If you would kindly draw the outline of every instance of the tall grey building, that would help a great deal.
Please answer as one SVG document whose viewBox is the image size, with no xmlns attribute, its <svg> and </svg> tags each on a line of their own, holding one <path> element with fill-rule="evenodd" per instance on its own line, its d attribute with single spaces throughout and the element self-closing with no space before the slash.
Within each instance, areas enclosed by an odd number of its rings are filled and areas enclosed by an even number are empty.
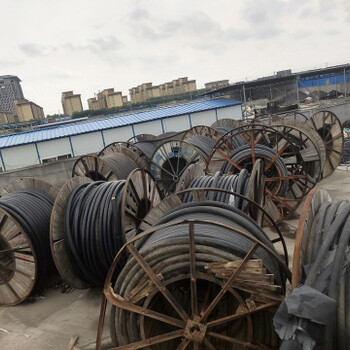
<svg viewBox="0 0 350 350">
<path fill-rule="evenodd" d="M 17 99 L 23 99 L 24 97 L 22 89 L 20 84 L 21 80 L 17 76 L 9 75 L 0 76 L 0 112 L 8 112 L 15 113 L 15 109 L 14 100 Z"/>
</svg>

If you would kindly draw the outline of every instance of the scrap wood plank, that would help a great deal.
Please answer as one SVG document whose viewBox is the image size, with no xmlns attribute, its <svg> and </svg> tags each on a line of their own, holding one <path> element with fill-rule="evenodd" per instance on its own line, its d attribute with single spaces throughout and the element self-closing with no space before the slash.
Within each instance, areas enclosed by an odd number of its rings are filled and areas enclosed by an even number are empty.
<svg viewBox="0 0 350 350">
<path fill-rule="evenodd" d="M 68 345 L 66 349 L 67 350 L 73 350 L 74 347 L 78 339 L 78 336 L 72 336 Z"/>
</svg>

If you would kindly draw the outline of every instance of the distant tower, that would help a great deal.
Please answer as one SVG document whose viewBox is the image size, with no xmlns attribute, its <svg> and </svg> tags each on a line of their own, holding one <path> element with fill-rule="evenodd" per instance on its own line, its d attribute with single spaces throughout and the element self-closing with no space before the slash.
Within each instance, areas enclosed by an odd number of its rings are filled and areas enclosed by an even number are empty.
<svg viewBox="0 0 350 350">
<path fill-rule="evenodd" d="M 5 112 L 10 112 L 14 114 L 16 113 L 14 101 L 16 99 L 23 99 L 24 97 L 22 89 L 20 84 L 21 80 L 17 76 L 9 75 L 0 76 L 0 111 Z"/>
</svg>

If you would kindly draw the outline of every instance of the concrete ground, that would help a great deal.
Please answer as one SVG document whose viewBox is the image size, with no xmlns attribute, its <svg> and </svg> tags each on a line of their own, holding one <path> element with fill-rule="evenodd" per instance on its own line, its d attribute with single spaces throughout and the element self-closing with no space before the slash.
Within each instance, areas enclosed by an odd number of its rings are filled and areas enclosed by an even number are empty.
<svg viewBox="0 0 350 350">
<path fill-rule="evenodd" d="M 33 303 L 26 301 L 19 305 L 7 308 L 0 308 L 0 350 L 39 350 L 44 349 L 66 350 L 72 336 L 79 336 L 76 347 L 82 350 L 91 350 L 95 348 L 95 342 L 102 291 L 97 289 L 83 290 L 75 290 L 69 293 L 61 293 L 61 289 L 53 286 L 45 290 Z M 340 168 L 329 177 L 320 182 L 317 187 L 325 189 L 329 192 L 333 200 L 344 199 L 350 199 L 350 172 L 346 167 Z M 298 224 L 298 214 L 286 221 L 283 230 L 287 244 L 290 261 L 293 253 L 295 232 Z M 108 323 L 104 330 L 104 346 L 109 347 Z M 108 312 L 106 319 L 108 322 Z"/>
</svg>

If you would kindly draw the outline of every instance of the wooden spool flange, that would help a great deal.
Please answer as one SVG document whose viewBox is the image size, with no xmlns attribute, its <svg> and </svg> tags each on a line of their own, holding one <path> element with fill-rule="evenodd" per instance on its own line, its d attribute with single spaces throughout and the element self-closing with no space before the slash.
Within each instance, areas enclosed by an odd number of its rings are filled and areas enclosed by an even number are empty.
<svg viewBox="0 0 350 350">
<path fill-rule="evenodd" d="M 305 255 L 307 250 L 311 229 L 318 211 L 322 204 L 326 202 L 330 202 L 331 198 L 327 191 L 318 188 L 314 188 L 307 196 L 300 215 L 298 228 L 297 229 L 294 250 L 293 256 L 292 279 L 292 287 L 295 288 L 302 282 L 302 270 L 304 263 Z"/>
<path fill-rule="evenodd" d="M 157 206 L 161 199 L 157 186 L 150 173 L 144 169 L 135 169 L 129 176 L 126 181 L 123 191 L 122 198 L 121 211 L 122 233 L 125 243 L 136 235 L 136 232 L 140 224 L 149 211 L 156 206 Z"/>
<path fill-rule="evenodd" d="M 323 177 L 330 175 L 336 168 L 339 164 L 342 156 L 344 140 L 343 131 L 342 125 L 336 115 L 329 111 L 323 110 L 315 113 L 307 122 L 308 125 L 313 128 L 318 132 L 322 139 L 325 145 L 326 153 L 326 160 L 325 165 L 323 171 Z"/>
<path fill-rule="evenodd" d="M 89 287 L 89 284 L 79 277 L 70 260 L 66 247 L 65 222 L 65 214 L 68 202 L 72 192 L 79 186 L 85 183 L 90 183 L 94 182 L 88 177 L 76 176 L 66 182 L 59 192 L 55 201 L 52 211 L 50 225 L 50 243 L 53 260 L 60 275 L 65 282 L 77 289 L 85 289 Z"/>
<path fill-rule="evenodd" d="M 0 306 L 10 306 L 18 304 L 24 301 L 32 292 L 35 287 L 37 279 L 37 257 L 31 241 L 19 223 L 6 211 L 0 208 Z M 53 198 L 55 198 L 58 192 L 58 188 L 42 180 L 27 177 L 12 182 L 1 190 L 0 197 L 23 189 L 34 189 L 43 192 Z"/>
</svg>

